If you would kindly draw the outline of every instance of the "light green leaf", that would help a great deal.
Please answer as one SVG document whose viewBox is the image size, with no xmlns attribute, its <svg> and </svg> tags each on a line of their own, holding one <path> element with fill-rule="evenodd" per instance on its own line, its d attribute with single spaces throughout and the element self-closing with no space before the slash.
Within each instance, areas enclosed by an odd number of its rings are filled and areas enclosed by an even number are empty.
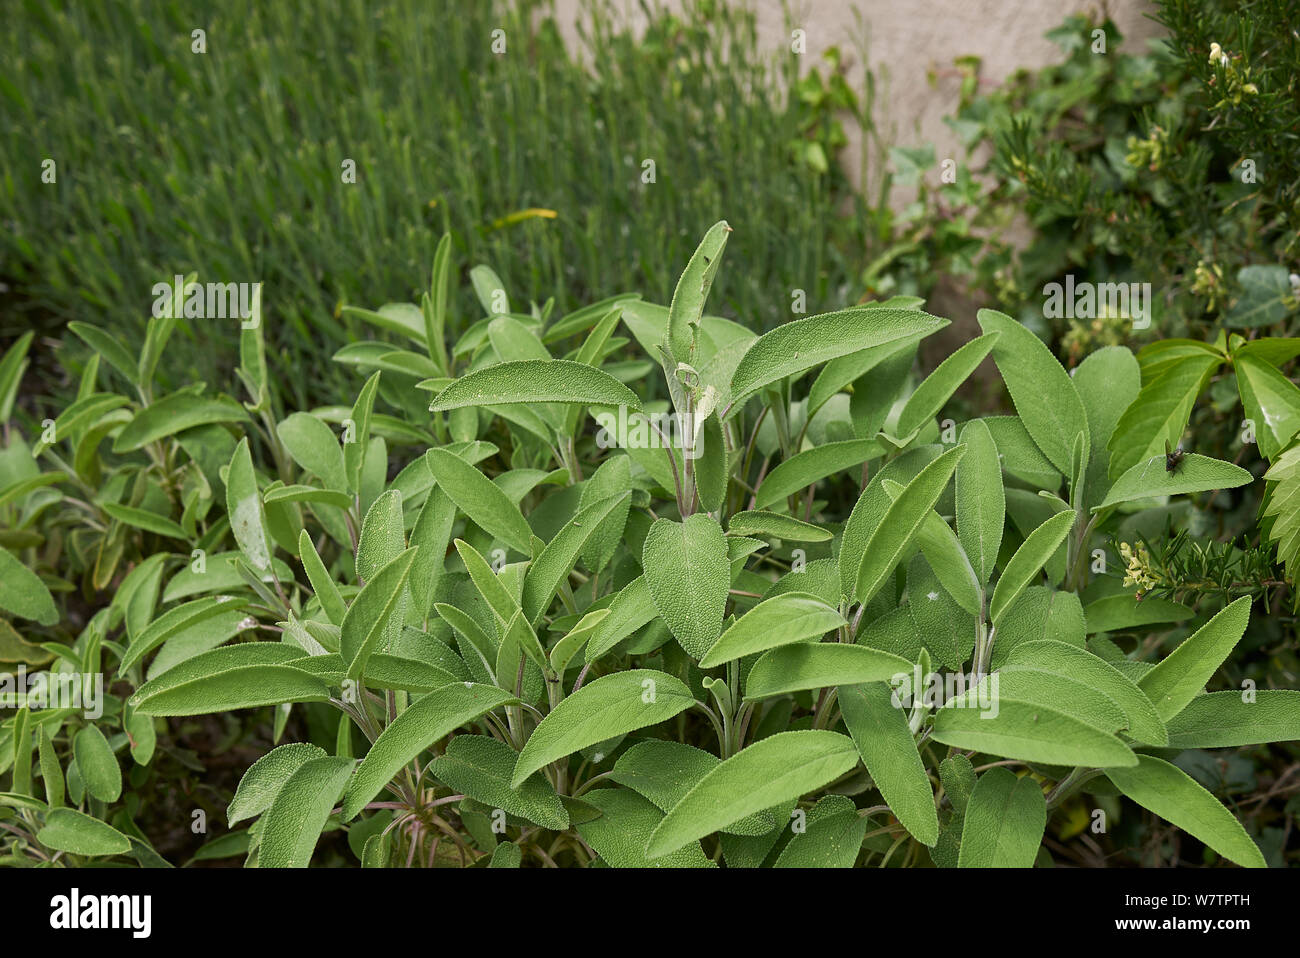
<svg viewBox="0 0 1300 958">
<path fill-rule="evenodd" d="M 36 837 L 39 842 L 48 848 L 86 857 L 101 857 L 128 853 L 131 849 L 131 843 L 127 836 L 111 826 L 90 816 L 69 808 L 60 808 L 50 811 Z"/>
<path fill-rule="evenodd" d="M 404 551 L 385 565 L 367 582 L 348 609 L 341 625 L 340 652 L 348 666 L 348 678 L 356 679 L 363 675 L 368 657 L 380 649 L 381 641 L 390 622 L 397 611 L 418 547 L 414 547 Z"/>
<path fill-rule="evenodd" d="M 317 746 L 307 743 L 290 743 L 273 749 L 253 763 L 244 774 L 227 809 L 227 825 L 232 826 L 240 821 L 258 816 L 269 808 L 276 795 L 293 772 L 313 758 L 326 757 L 326 752 Z"/>
<path fill-rule="evenodd" d="M 349 821 L 389 783 L 404 766 L 428 748 L 456 729 L 503 705 L 518 703 L 509 693 L 492 686 L 467 682 L 457 682 L 428 693 L 415 701 L 381 732 L 375 740 L 347 786 L 342 811 L 342 821 Z"/>
<path fill-rule="evenodd" d="M 983 420 L 974 420 L 963 426 L 959 441 L 968 448 L 955 471 L 955 493 L 957 537 L 975 572 L 981 586 L 990 581 L 1002 540 L 1005 521 L 1005 496 L 999 450 L 987 425 Z"/>
<path fill-rule="evenodd" d="M 761 511 L 743 511 L 733 515 L 728 525 L 728 534 L 735 535 L 778 539 L 794 542 L 815 542 L 828 541 L 833 537 L 831 532 L 819 526 L 784 515 Z"/>
<path fill-rule="evenodd" d="M 590 503 L 584 508 L 557 533 L 530 565 L 525 575 L 522 605 L 527 621 L 537 624 L 556 591 L 572 570 L 581 552 L 603 521 L 613 513 L 616 508 L 623 508 L 630 502 L 631 492 L 627 491 Z"/>
<path fill-rule="evenodd" d="M 104 502 L 101 507 L 110 517 L 126 525 L 167 537 L 184 541 L 188 539 L 186 533 L 175 521 L 151 511 L 110 502 Z"/>
<path fill-rule="evenodd" d="M 258 856 L 258 868 L 307 868 L 320 835 L 337 800 L 341 796 L 355 764 L 351 758 L 328 756 L 310 759 L 293 771 L 275 796 L 261 821 L 261 839 Z"/>
<path fill-rule="evenodd" d="M 696 747 L 670 740 L 648 739 L 637 743 L 621 755 L 608 776 L 613 781 L 632 789 L 664 812 L 671 810 L 701 778 L 722 762 L 717 757 Z M 738 820 L 722 830 L 728 833 L 747 836 L 763 835 L 775 829 L 778 823 L 768 811 Z"/>
<path fill-rule="evenodd" d="M 850 798 L 839 795 L 825 796 L 808 812 L 805 829 L 792 835 L 773 864 L 773 868 L 852 868 L 861 850 L 864 838 L 871 821 L 868 817 L 860 814 Z"/>
<path fill-rule="evenodd" d="M 96 725 L 90 724 L 77 732 L 73 740 L 73 754 L 88 794 L 101 801 L 110 803 L 119 800 L 122 790 L 122 777 L 119 764 L 103 732 Z"/>
<path fill-rule="evenodd" d="M 449 742 L 444 754 L 435 760 L 430 767 L 432 775 L 454 790 L 490 807 L 498 808 L 548 829 L 563 830 L 569 827 L 569 816 L 562 802 L 545 778 L 539 774 L 530 775 L 517 789 L 511 786 L 511 779 L 518 755 L 509 745 L 487 736 L 471 735 L 457 735 Z"/>
<path fill-rule="evenodd" d="M 764 479 L 757 492 L 755 503 L 757 509 L 765 509 L 794 493 L 806 488 L 822 478 L 842 472 L 883 455 L 884 448 L 874 440 L 856 439 L 829 443 L 806 450 L 777 465 Z"/>
<path fill-rule="evenodd" d="M 477 469 L 459 457 L 442 449 L 430 449 L 426 455 L 426 461 L 436 481 L 462 512 L 483 529 L 524 555 L 531 555 L 531 531 L 516 504 L 510 500 L 509 496 Z"/>
<path fill-rule="evenodd" d="M 198 715 L 293 702 L 323 702 L 329 699 L 329 688 L 321 678 L 284 663 L 302 655 L 301 650 L 291 644 L 263 642 L 220 647 L 188 659 L 142 685 L 129 701 L 141 715 L 162 716 Z"/>
<path fill-rule="evenodd" d="M 692 706 L 694 698 L 689 688 L 673 676 L 655 670 L 635 669 L 602 676 L 558 703 L 533 732 L 520 754 L 511 783 L 516 787 L 534 772 L 548 764 L 590 746 L 669 719 Z"/>
<path fill-rule="evenodd" d="M 431 411 L 444 411 L 458 408 L 520 403 L 525 404 L 552 402 L 604 406 L 625 406 L 636 411 L 642 407 L 634 392 L 608 374 L 584 363 L 565 360 L 544 360 L 536 359 L 496 364 L 465 375 L 440 392 L 430 406 Z"/>
<path fill-rule="evenodd" d="M 1196 696 L 1169 723 L 1169 746 L 1176 748 L 1218 748 L 1300 740 L 1300 690 L 1229 690 Z"/>
<path fill-rule="evenodd" d="M 271 550 L 266 529 L 266 518 L 251 457 L 248 438 L 244 437 L 239 442 L 231 459 L 226 481 L 226 501 L 231 530 L 240 549 L 252 567 L 259 572 L 270 566 Z"/>
<path fill-rule="evenodd" d="M 696 340 L 705 302 L 719 267 L 732 228 L 724 220 L 712 225 L 691 257 L 677 284 L 670 304 L 666 333 L 666 343 L 672 356 L 679 362 L 692 362 Z"/>
<path fill-rule="evenodd" d="M 820 638 L 824 634 L 847 624 L 837 610 L 810 593 L 787 592 L 762 601 L 732 624 L 699 661 L 700 669 L 710 669 L 729 661 L 786 644 Z"/>
<path fill-rule="evenodd" d="M 222 596 L 211 596 L 191 601 L 171 609 L 154 619 L 128 647 L 120 662 L 119 671 L 125 672 L 152 650 L 174 636 L 188 630 L 208 620 L 243 607 L 246 601 L 240 597 Z"/>
<path fill-rule="evenodd" d="M 1087 634 L 1127 630 L 1146 625 L 1176 622 L 1190 618 L 1195 614 L 1193 609 L 1179 603 L 1157 597 L 1144 597 L 1139 601 L 1131 591 L 1099 598 L 1089 603 L 1084 610 Z"/>
<path fill-rule="evenodd" d="M 1144 377 L 1150 377 L 1137 397 L 1120 418 L 1109 441 L 1110 457 L 1109 474 L 1112 478 L 1120 476 L 1132 468 L 1158 455 L 1163 456 L 1165 442 L 1172 448 L 1177 446 L 1187 425 L 1195 400 L 1221 362 L 1221 358 L 1198 350 L 1161 368 L 1156 375 L 1144 371 Z"/>
<path fill-rule="evenodd" d="M 858 754 L 851 738 L 820 729 L 776 733 L 749 746 L 727 759 L 703 777 L 664 818 L 651 834 L 645 854 L 655 860 L 748 816 L 782 804 L 820 788 L 852 769 L 858 763 Z"/>
<path fill-rule="evenodd" d="M 802 690 L 875 682 L 889 682 L 899 675 L 911 675 L 912 663 L 897 655 L 864 646 L 833 643 L 808 644 L 802 643 L 775 648 L 763 654 L 751 668 L 745 686 L 746 700 L 756 700 Z"/>
<path fill-rule="evenodd" d="M 736 412 L 748 398 L 767 386 L 835 359 L 878 345 L 934 332 L 948 325 L 947 321 L 916 310 L 889 308 L 854 307 L 846 310 L 816 315 L 784 324 L 766 333 L 753 343 L 737 366 L 731 382 L 731 412 Z"/>
<path fill-rule="evenodd" d="M 894 704 L 894 693 L 885 682 L 839 687 L 838 700 L 846 726 L 875 784 L 893 813 L 915 839 L 932 847 L 938 839 L 939 827 L 933 791 L 908 723 L 907 713 Z"/>
<path fill-rule="evenodd" d="M 698 842 L 688 843 L 665 856 L 650 859 L 645 850 L 651 835 L 664 818 L 662 812 L 646 799 L 632 791 L 624 789 L 597 789 L 583 794 L 582 800 L 600 810 L 600 816 L 577 824 L 577 831 L 611 868 L 697 868 L 714 867 L 714 863 L 706 857 Z"/>
<path fill-rule="evenodd" d="M 114 453 L 131 452 L 159 439 L 171 436 L 186 429 L 205 424 L 245 422 L 248 417 L 241 405 L 234 400 L 224 397 L 200 397 L 189 391 L 180 391 L 155 401 L 140 411 L 122 430 L 114 441 L 113 448 Z"/>
<path fill-rule="evenodd" d="M 292 414 L 277 425 L 276 432 L 288 453 L 298 465 L 321 480 L 328 489 L 342 492 L 348 489 L 343 450 L 338 439 L 327 424 L 315 416 L 299 412 Z"/>
<path fill-rule="evenodd" d="M 976 316 L 985 332 L 1002 333 L 993 348 L 993 356 L 1021 420 L 1036 444 L 1059 471 L 1066 475 L 1071 475 L 1071 459 L 1075 438 L 1081 432 L 1084 436 L 1085 457 L 1091 447 L 1086 411 L 1071 378 L 1045 344 L 1029 329 L 1002 313 L 982 308 Z"/>
<path fill-rule="evenodd" d="M 999 337 L 999 332 L 990 332 L 966 343 L 945 359 L 917 388 L 908 399 L 899 415 L 895 432 L 900 437 L 907 437 L 937 415 L 960 386 L 975 370 L 994 347 Z"/>
<path fill-rule="evenodd" d="M 1047 813 L 1044 796 L 1031 776 L 1018 777 L 1006 768 L 992 768 L 981 775 L 966 807 L 958 863 L 960 868 L 1032 868 L 1045 830 Z"/>
<path fill-rule="evenodd" d="M 996 626 L 1003 614 L 1020 594 L 1035 578 L 1065 540 L 1075 521 L 1075 513 L 1067 510 L 1055 514 L 1032 531 L 1008 562 L 994 589 L 990 605 L 990 619 Z"/>
<path fill-rule="evenodd" d="M 856 602 L 867 603 L 874 597 L 916 536 L 937 502 L 965 451 L 965 446 L 958 445 L 942 454 L 924 467 L 891 504 L 867 541 L 859 562 L 853 598 Z"/>
<path fill-rule="evenodd" d="M 959 607 L 973 616 L 981 615 L 983 611 L 983 586 L 957 537 L 945 521 L 936 513 L 932 511 L 923 521 L 916 535 L 916 541 L 933 573 Z M 883 479 L 882 486 L 892 500 L 896 500 L 906 488 L 890 479 Z"/>
<path fill-rule="evenodd" d="M 943 744 L 1024 761 L 1061 765 L 1102 767 L 1135 765 L 1136 757 L 1118 738 L 1079 719 L 1042 705 L 1018 701 L 998 695 L 979 700 L 979 690 L 990 688 L 986 684 L 959 697 L 934 713 L 933 739 Z"/>
<path fill-rule="evenodd" d="M 725 536 L 717 521 L 703 514 L 694 514 L 681 523 L 663 517 L 655 521 L 645 539 L 642 558 L 644 577 L 655 606 L 675 638 L 692 657 L 698 659 L 711 647 L 721 632 L 730 581 L 730 567 Z"/>
<path fill-rule="evenodd" d="M 1156 745 L 1169 744 L 1169 734 L 1153 704 L 1137 684 L 1109 663 L 1088 651 L 1069 644 L 1052 640 L 1039 640 L 1018 643 L 1007 657 L 1006 664 L 1024 666 L 1047 671 L 1081 682 L 1105 695 L 1122 709 L 1127 717 L 1129 735 L 1138 741 Z"/>
<path fill-rule="evenodd" d="M 587 662 L 593 662 L 613 648 L 620 642 L 655 618 L 658 613 L 644 576 L 639 576 L 618 592 L 609 608 L 609 614 L 598 626 L 587 647 L 585 658 Z"/>
<path fill-rule="evenodd" d="M 1138 685 L 1151 700 L 1161 718 L 1167 723 L 1180 713 L 1206 685 L 1241 638 L 1249 621 L 1251 601 L 1250 596 L 1243 596 L 1219 612 L 1139 680 Z"/>
<path fill-rule="evenodd" d="M 1266 867 L 1264 856 L 1237 819 L 1206 790 L 1180 769 L 1153 756 L 1140 755 L 1136 767 L 1108 769 L 1106 775 L 1124 795 L 1174 825 L 1186 831 L 1223 856 L 1245 867 Z"/>
<path fill-rule="evenodd" d="M 1166 457 L 1163 453 L 1131 467 L 1115 481 L 1102 503 L 1094 508 L 1093 512 L 1125 502 L 1143 499 L 1238 487 L 1252 482 L 1254 478 L 1250 472 L 1231 463 L 1192 453 L 1186 454 L 1173 473 L 1166 470 Z"/>
<path fill-rule="evenodd" d="M 313 590 L 323 610 L 333 625 L 341 626 L 347 611 L 347 607 L 338 588 L 326 568 L 305 528 L 299 535 L 299 555 Z"/>
<path fill-rule="evenodd" d="M 49 590 L 39 576 L 7 550 L 0 547 L 0 608 L 18 617 L 33 620 L 43 625 L 52 625 L 58 621 L 59 614 Z"/>
</svg>

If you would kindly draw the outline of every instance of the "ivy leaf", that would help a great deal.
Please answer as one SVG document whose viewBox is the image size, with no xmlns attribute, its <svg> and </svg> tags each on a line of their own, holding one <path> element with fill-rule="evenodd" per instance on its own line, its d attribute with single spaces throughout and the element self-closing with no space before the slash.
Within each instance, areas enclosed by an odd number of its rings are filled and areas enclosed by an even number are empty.
<svg viewBox="0 0 1300 958">
<path fill-rule="evenodd" d="M 1300 428 L 1300 389 L 1274 366 L 1250 354 L 1237 353 L 1234 360 L 1237 382 L 1246 416 L 1254 423 L 1256 439 L 1261 454 L 1271 462 Z"/>
<path fill-rule="evenodd" d="M 1296 309 L 1296 297 L 1291 286 L 1286 267 L 1279 265 L 1257 265 L 1243 267 L 1237 274 L 1237 281 L 1242 289 L 1242 294 L 1223 320 L 1228 328 L 1240 329 L 1273 326 L 1282 323 Z"/>
</svg>

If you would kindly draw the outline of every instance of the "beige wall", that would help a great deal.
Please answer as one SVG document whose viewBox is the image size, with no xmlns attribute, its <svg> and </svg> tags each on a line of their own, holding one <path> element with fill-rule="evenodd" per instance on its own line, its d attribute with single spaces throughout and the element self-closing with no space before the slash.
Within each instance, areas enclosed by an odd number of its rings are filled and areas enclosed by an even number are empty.
<svg viewBox="0 0 1300 958">
<path fill-rule="evenodd" d="M 869 64 L 885 81 L 878 121 L 890 145 L 937 144 L 938 157 L 959 156 L 955 139 L 941 119 L 956 108 L 960 80 L 954 75 L 944 75 L 958 56 L 973 54 L 983 58 L 983 78 L 994 83 L 1020 67 L 1035 68 L 1061 60 L 1061 51 L 1042 35 L 1060 24 L 1069 13 L 1107 10 L 1124 36 L 1126 47 L 1144 43 L 1162 31 L 1147 15 L 1152 8 L 1147 0 L 1116 0 L 1103 4 L 1074 0 L 933 0 L 927 3 L 902 0 L 790 0 L 795 25 L 806 31 L 809 63 L 814 63 L 828 46 L 839 46 L 851 59 L 850 81 L 861 90 L 862 64 L 856 54 L 853 38 L 859 35 L 859 21 L 867 26 Z M 749 0 L 757 9 L 760 41 L 784 50 L 790 42 L 782 0 Z M 572 24 L 581 13 L 584 0 L 555 0 L 559 22 L 567 28 L 570 46 L 578 47 Z M 632 25 L 645 21 L 635 0 L 615 0 Z M 857 135 L 844 162 L 852 176 L 858 179 L 860 148 Z M 932 70 L 940 72 L 938 82 L 932 86 L 926 75 Z M 680 9 L 682 0 L 666 0 L 669 8 Z"/>
</svg>

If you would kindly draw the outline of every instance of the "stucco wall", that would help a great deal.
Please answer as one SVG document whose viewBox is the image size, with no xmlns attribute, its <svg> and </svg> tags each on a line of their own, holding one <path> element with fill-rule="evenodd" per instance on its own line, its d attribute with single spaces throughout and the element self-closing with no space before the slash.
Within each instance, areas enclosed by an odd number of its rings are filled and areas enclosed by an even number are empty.
<svg viewBox="0 0 1300 958">
<path fill-rule="evenodd" d="M 877 120 L 892 145 L 936 144 L 939 157 L 959 155 L 953 135 L 941 119 L 956 107 L 960 80 L 951 68 L 956 57 L 973 54 L 983 58 L 983 78 L 994 83 L 1021 67 L 1033 68 L 1060 61 L 1062 53 L 1044 34 L 1061 23 L 1069 13 L 1107 11 L 1123 35 L 1126 46 L 1142 44 L 1162 31 L 1148 16 L 1152 8 L 1147 0 L 1116 0 L 1103 4 L 1070 0 L 872 0 L 790 0 L 794 25 L 806 31 L 808 61 L 813 64 L 828 46 L 839 46 L 850 62 L 850 82 L 860 90 L 863 64 L 857 61 L 852 40 L 859 32 L 857 11 L 867 29 L 870 66 L 885 80 Z M 784 50 L 791 42 L 782 0 L 746 0 L 757 10 L 760 42 Z M 583 8 L 583 0 L 555 0 L 558 18 L 572 46 L 578 46 L 573 25 Z M 853 142 L 844 159 L 846 168 L 857 180 L 860 154 L 859 136 L 850 130 Z M 636 0 L 613 0 L 634 27 L 645 20 Z M 665 0 L 669 9 L 680 9 L 682 0 Z M 927 75 L 932 70 L 938 73 L 937 83 L 931 84 Z"/>
</svg>

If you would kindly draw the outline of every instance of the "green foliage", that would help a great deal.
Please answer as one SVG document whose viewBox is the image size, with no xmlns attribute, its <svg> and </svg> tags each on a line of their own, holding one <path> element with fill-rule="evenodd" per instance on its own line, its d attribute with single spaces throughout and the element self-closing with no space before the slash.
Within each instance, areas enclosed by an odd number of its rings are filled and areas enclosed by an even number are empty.
<svg viewBox="0 0 1300 958">
<path fill-rule="evenodd" d="M 0 340 L 34 326 L 52 334 L 68 320 L 86 320 L 104 329 L 95 348 L 115 367 L 140 331 L 156 284 L 198 270 L 201 283 L 263 283 L 269 375 L 253 373 L 289 409 L 333 402 L 347 387 L 347 369 L 328 363 L 329 354 L 360 336 L 364 318 L 383 315 L 388 331 L 427 333 L 422 310 L 359 307 L 412 299 L 415 263 L 428 262 L 442 232 L 454 234 L 434 271 L 475 280 L 430 303 L 428 321 L 456 336 L 483 312 L 526 310 L 526 303 L 493 304 L 480 296 L 505 282 L 565 311 L 593 299 L 593 289 L 638 290 L 665 302 L 694 243 L 696 224 L 726 208 L 746 217 L 742 253 L 754 269 L 722 276 L 714 300 L 769 327 L 788 316 L 791 289 L 805 289 L 812 303 L 852 300 L 854 261 L 868 240 L 861 220 L 834 215 L 853 196 L 836 157 L 846 141 L 839 118 L 846 107 L 869 123 L 870 104 L 858 106 L 835 55 L 801 78 L 799 56 L 762 50 L 752 10 L 693 1 L 677 16 L 656 10 L 642 31 L 627 28 L 616 4 L 596 0 L 576 49 L 563 42 L 552 5 L 544 0 L 395 0 L 377 5 L 235 2 L 215 12 L 203 4 L 133 0 L 108 6 L 18 4 L 0 47 L 5 76 L 0 160 L 10 173 L 0 187 L 6 277 L 23 312 L 5 317 Z M 238 340 L 233 319 L 181 318 L 161 372 L 166 387 L 228 380 Z M 42 182 L 47 158 L 55 163 L 53 182 Z"/>
<path fill-rule="evenodd" d="M 193 386 L 156 396 L 154 371 L 116 394 L 95 360 L 76 400 L 45 429 L 11 419 L 0 490 L 5 552 L 0 658 L 104 676 L 101 714 L 26 700 L 2 725 L 4 843 L 10 862 L 160 857 L 139 825 L 139 789 L 172 775 L 178 724 L 202 716 L 269 726 L 276 746 L 251 763 L 223 813 L 227 827 L 197 857 L 244 856 L 248 865 L 366 864 L 694 866 L 1025 866 L 1050 857 L 1095 801 L 1119 817 L 1118 852 L 1140 807 L 1190 834 L 1214 861 L 1263 864 L 1260 832 L 1196 780 L 1200 750 L 1295 740 L 1294 691 L 1234 684 L 1271 624 L 1250 610 L 1291 590 L 1284 580 L 1139 598 L 1162 587 L 1130 546 L 1191 500 L 1231 496 L 1255 482 L 1246 469 L 1197 453 L 1167 471 L 1163 455 L 1128 466 L 1114 456 L 1151 443 L 1140 407 L 1176 363 L 1196 362 L 1195 381 L 1161 420 L 1178 431 L 1199 401 L 1204 367 L 1249 362 L 1263 384 L 1291 354 L 1286 340 L 1163 343 L 1135 357 L 1119 346 L 1098 363 L 1139 372 L 1117 400 L 1108 376 L 1068 373 L 1039 341 L 1002 313 L 981 312 L 986 332 L 924 379 L 909 374 L 916 343 L 947 323 L 899 300 L 809 317 L 762 335 L 707 314 L 704 296 L 671 309 L 626 299 L 567 315 L 494 316 L 456 339 L 436 321 L 408 328 L 412 359 L 364 353 L 353 403 L 281 416 L 261 400 L 261 328 L 250 329 L 239 372 L 245 403 Z M 946 422 L 954 392 L 991 353 L 1019 414 Z M 1241 401 L 1270 424 L 1277 451 L 1293 443 L 1286 390 L 1243 387 Z M 665 371 L 660 400 L 613 375 L 630 361 Z M 145 371 L 168 333 L 163 321 L 124 367 Z M 449 275 L 434 268 L 425 304 L 446 301 Z M 0 370 L 23 370 L 30 339 L 0 357 Z M 684 289 L 713 281 L 688 265 Z M 663 348 L 653 366 L 632 342 Z M 879 374 L 894 350 L 902 374 Z M 631 334 L 608 350 L 617 323 Z M 720 253 L 718 226 L 702 247 Z"/>
</svg>

